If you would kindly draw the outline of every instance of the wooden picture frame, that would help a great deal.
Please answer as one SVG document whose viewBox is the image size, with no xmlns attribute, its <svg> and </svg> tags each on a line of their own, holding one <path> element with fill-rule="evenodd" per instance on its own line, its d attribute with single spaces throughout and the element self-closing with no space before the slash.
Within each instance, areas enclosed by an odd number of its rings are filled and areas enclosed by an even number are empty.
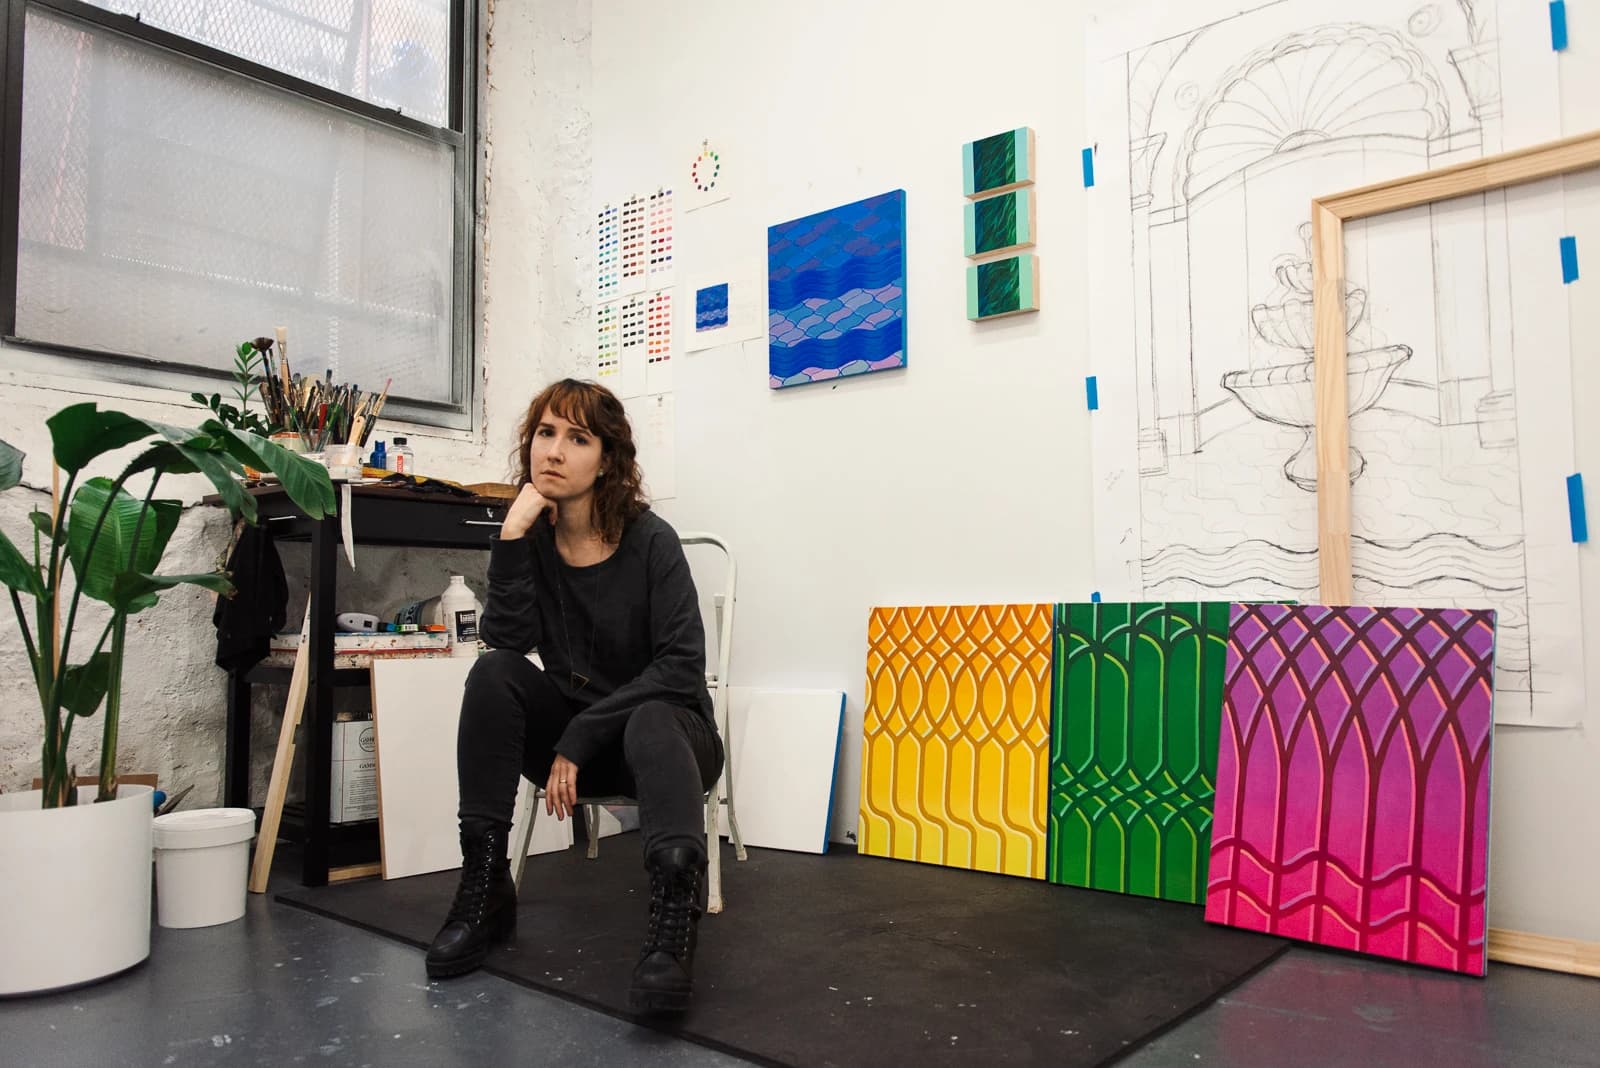
<svg viewBox="0 0 1600 1068">
<path fill-rule="evenodd" d="M 1349 423 L 1346 332 L 1344 223 L 1436 202 L 1600 168 L 1600 132 L 1596 131 L 1315 199 L 1312 203 L 1312 236 L 1315 394 L 1320 599 L 1324 604 L 1350 605 L 1353 592 L 1350 532 Z M 1492 928 L 1487 930 L 1488 960 L 1591 976 L 1600 975 L 1600 944 Z"/>
<path fill-rule="evenodd" d="M 1600 167 L 1600 135 L 1597 131 L 1314 199 L 1312 209 L 1315 400 L 1320 600 L 1329 605 L 1348 605 L 1353 601 L 1350 530 L 1349 424 L 1346 341 L 1344 223 L 1454 198 L 1523 184 Z"/>
</svg>

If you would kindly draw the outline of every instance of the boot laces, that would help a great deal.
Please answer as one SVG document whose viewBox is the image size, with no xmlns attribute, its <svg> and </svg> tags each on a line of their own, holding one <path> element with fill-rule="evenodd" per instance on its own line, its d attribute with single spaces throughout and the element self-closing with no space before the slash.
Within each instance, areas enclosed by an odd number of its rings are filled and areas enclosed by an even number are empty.
<svg viewBox="0 0 1600 1068">
<path fill-rule="evenodd" d="M 468 848 L 464 857 L 461 878 L 448 917 L 449 921 L 459 920 L 475 925 L 481 923 L 486 910 L 494 863 L 494 854 L 490 844 L 479 844 Z"/>
<path fill-rule="evenodd" d="M 697 917 L 698 878 L 695 872 L 667 873 L 651 871 L 651 905 L 649 930 L 643 956 L 661 950 L 681 960 L 686 960 L 690 955 L 694 921 Z"/>
</svg>

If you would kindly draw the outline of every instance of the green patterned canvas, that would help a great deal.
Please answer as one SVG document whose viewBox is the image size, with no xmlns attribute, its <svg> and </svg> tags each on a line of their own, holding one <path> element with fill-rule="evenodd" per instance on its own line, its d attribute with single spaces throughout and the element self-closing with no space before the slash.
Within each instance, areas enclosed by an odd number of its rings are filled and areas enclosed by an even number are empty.
<svg viewBox="0 0 1600 1068">
<path fill-rule="evenodd" d="M 964 209 L 964 252 L 969 257 L 979 257 L 1033 246 L 1036 241 L 1036 224 L 1035 195 L 1033 189 L 1023 189 L 967 203 Z"/>
<path fill-rule="evenodd" d="M 1039 257 L 1033 254 L 1024 254 L 971 265 L 967 270 L 967 298 L 968 318 L 975 321 L 1039 311 L 1038 273 Z"/>
<path fill-rule="evenodd" d="M 1229 614 L 1228 603 L 1060 604 L 1055 609 L 1048 874 L 1053 882 L 1198 904 L 1205 892 Z"/>
</svg>

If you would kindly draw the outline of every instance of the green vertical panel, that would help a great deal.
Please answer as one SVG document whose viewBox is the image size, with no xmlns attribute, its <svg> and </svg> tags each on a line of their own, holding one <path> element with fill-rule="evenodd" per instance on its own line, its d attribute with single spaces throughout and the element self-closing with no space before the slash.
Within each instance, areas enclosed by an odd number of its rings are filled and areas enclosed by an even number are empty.
<svg viewBox="0 0 1600 1068">
<path fill-rule="evenodd" d="M 1022 243 L 1031 241 L 1034 236 L 1034 214 L 1036 197 L 1030 188 L 1015 193 L 1016 215 L 1016 225 L 1015 229 L 1017 242 Z"/>
<path fill-rule="evenodd" d="M 967 316 L 971 321 L 980 318 L 979 305 L 979 288 L 978 265 L 968 266 L 966 275 L 967 289 Z"/>
<path fill-rule="evenodd" d="M 976 191 L 975 184 L 974 149 L 974 143 L 968 141 L 963 147 L 964 194 L 971 197 Z"/>
<path fill-rule="evenodd" d="M 974 256 L 977 252 L 977 203 L 967 203 L 964 208 L 964 254 L 969 257 Z"/>
<path fill-rule="evenodd" d="M 1013 130 L 1015 166 L 1015 180 L 1019 182 L 1032 182 L 1034 178 L 1033 163 L 1032 155 L 1030 151 L 1030 128 L 1024 127 Z"/>
<path fill-rule="evenodd" d="M 1036 311 L 1039 306 L 1039 296 L 1037 275 L 1038 259 L 1037 255 L 1028 254 L 1019 256 L 1019 310 Z"/>
<path fill-rule="evenodd" d="M 1143 603 L 1057 606 L 1055 663 L 1060 683 L 1053 687 L 1049 875 L 1052 882 L 1198 903 L 1205 885 L 1228 613 L 1227 604 Z"/>
</svg>

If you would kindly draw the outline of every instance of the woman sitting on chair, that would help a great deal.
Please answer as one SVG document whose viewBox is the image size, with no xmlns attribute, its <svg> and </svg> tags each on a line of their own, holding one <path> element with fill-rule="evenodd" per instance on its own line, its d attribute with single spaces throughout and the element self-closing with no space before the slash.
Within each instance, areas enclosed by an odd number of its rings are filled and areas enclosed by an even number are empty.
<svg viewBox="0 0 1600 1068">
<path fill-rule="evenodd" d="M 475 663 L 466 684 L 458 734 L 459 813 L 463 868 L 454 904 L 425 958 L 430 977 L 457 975 L 479 967 L 492 943 L 509 937 L 515 929 L 516 895 L 508 860 L 508 839 L 520 775 L 544 786 L 546 811 L 564 819 L 576 810 L 578 796 L 628 795 L 638 799 L 644 854 L 651 886 L 649 932 L 629 990 L 634 1011 L 682 1011 L 690 1001 L 692 960 L 707 858 L 704 795 L 719 778 L 724 756 L 705 679 L 705 639 L 698 598 L 677 533 L 644 500 L 631 430 L 622 403 L 603 386 L 565 379 L 534 397 L 520 432 L 519 490 L 491 550 L 481 635 L 490 650 Z M 542 670 L 526 658 L 536 645 L 544 665 Z"/>
</svg>

